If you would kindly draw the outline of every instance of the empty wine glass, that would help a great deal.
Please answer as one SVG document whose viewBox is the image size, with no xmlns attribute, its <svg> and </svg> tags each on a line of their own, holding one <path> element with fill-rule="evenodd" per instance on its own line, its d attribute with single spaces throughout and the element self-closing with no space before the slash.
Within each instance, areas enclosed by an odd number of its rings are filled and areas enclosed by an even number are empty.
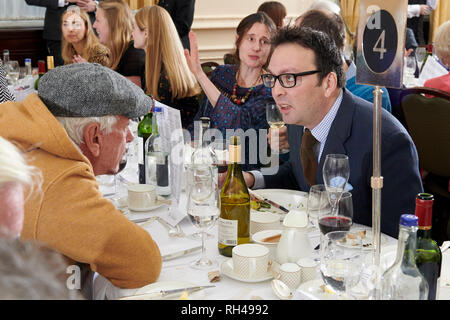
<svg viewBox="0 0 450 320">
<path fill-rule="evenodd" d="M 404 57 L 404 68 L 405 86 L 409 87 L 414 85 L 414 75 L 416 68 L 416 60 L 414 56 L 410 55 L 406 57 Z"/>
<path fill-rule="evenodd" d="M 425 47 L 417 47 L 415 51 L 415 55 L 416 59 L 418 65 L 419 73 L 420 74 L 421 69 L 426 56 L 427 52 Z"/>
<path fill-rule="evenodd" d="M 278 107 L 275 103 L 270 103 L 266 104 L 266 119 L 271 129 L 273 130 L 281 128 L 285 126 L 282 115 Z M 279 150 L 279 153 L 286 153 L 290 151 L 287 149 L 281 149 L 283 150 Z M 273 151 L 276 152 L 278 151 L 277 149 Z"/>
<path fill-rule="evenodd" d="M 343 154 L 327 154 L 326 157 L 323 168 L 323 178 L 324 184 L 327 190 L 328 198 L 332 208 L 332 215 L 337 215 L 338 203 L 344 190 L 350 175 L 349 160 L 348 156 Z"/>
<path fill-rule="evenodd" d="M 188 174 L 187 181 L 188 185 L 187 212 L 189 218 L 194 226 L 200 229 L 202 237 L 202 253 L 200 258 L 193 261 L 190 265 L 192 268 L 205 270 L 218 265 L 217 262 L 207 257 L 205 244 L 206 238 L 206 231 L 213 226 L 220 213 L 217 203 L 217 193 L 215 190 L 213 172 L 210 166 L 206 165 L 188 165 Z"/>
<path fill-rule="evenodd" d="M 362 240 L 359 234 L 346 231 L 334 231 L 328 233 L 322 237 L 320 248 L 320 271 L 323 281 L 341 297 L 346 293 L 348 299 L 351 297 L 349 293 L 350 289 L 357 285 L 360 280 L 364 259 L 362 248 Z"/>
<path fill-rule="evenodd" d="M 319 228 L 318 224 L 318 220 L 320 216 L 331 213 L 331 209 L 326 188 L 324 184 L 317 184 L 310 187 L 307 203 L 307 211 L 310 222 L 318 229 Z"/>
<path fill-rule="evenodd" d="M 12 60 L 11 59 L 8 63 L 8 75 L 11 80 L 13 85 L 16 85 L 18 81 L 20 73 L 20 67 L 18 61 Z"/>
</svg>

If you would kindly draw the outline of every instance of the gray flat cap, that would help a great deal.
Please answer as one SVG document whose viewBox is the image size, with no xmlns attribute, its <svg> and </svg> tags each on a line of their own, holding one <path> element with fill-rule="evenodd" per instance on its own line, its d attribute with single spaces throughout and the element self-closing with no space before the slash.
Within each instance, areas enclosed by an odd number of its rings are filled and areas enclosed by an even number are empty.
<svg viewBox="0 0 450 320">
<path fill-rule="evenodd" d="M 38 94 L 49 110 L 54 116 L 71 117 L 96 117 L 110 115 L 122 115 L 129 118 L 135 118 L 147 114 L 151 107 L 151 99 L 145 94 L 143 90 L 120 74 L 108 68 L 96 63 L 76 63 L 62 66 L 49 71 L 40 79 L 38 87 Z"/>
</svg>

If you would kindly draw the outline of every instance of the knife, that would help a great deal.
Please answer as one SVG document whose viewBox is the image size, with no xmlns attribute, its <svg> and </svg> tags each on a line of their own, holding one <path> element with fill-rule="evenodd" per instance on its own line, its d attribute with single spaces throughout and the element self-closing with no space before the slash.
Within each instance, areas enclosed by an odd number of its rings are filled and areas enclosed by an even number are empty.
<svg viewBox="0 0 450 320">
<path fill-rule="evenodd" d="M 167 254 L 162 256 L 162 260 L 164 261 L 168 261 L 185 255 L 189 254 L 202 248 L 201 244 L 200 246 L 195 247 L 179 251 L 172 253 Z"/>
<path fill-rule="evenodd" d="M 255 196 L 255 197 L 268 203 L 276 208 L 277 208 L 284 212 L 285 213 L 289 213 L 289 210 L 287 209 L 283 206 L 273 201 L 261 196 L 250 190 L 248 191 Z"/>
<path fill-rule="evenodd" d="M 215 287 L 215 285 L 208 285 L 204 286 L 197 286 L 180 288 L 176 289 L 162 290 L 155 292 L 148 293 L 129 296 L 121 297 L 120 296 L 119 300 L 145 300 L 150 299 L 167 297 L 167 296 L 179 293 L 185 292 L 190 293 L 201 290 L 207 288 Z"/>
</svg>

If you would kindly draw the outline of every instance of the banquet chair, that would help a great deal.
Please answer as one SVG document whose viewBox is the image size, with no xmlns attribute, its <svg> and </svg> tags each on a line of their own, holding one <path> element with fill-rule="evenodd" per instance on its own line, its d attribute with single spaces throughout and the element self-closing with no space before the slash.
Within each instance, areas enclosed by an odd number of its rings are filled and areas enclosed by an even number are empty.
<svg viewBox="0 0 450 320">
<path fill-rule="evenodd" d="M 427 171 L 423 178 L 423 185 L 426 192 L 432 193 L 435 197 L 435 203 L 433 217 L 433 227 L 442 228 L 442 233 L 446 233 L 445 237 L 449 237 L 450 219 L 450 194 L 449 190 L 450 186 L 450 94 L 444 91 L 430 88 L 419 87 L 402 90 L 400 99 L 401 103 L 401 107 L 405 121 L 406 127 L 413 140 L 418 152 L 420 169 Z M 436 220 L 439 224 L 435 225 Z"/>
</svg>

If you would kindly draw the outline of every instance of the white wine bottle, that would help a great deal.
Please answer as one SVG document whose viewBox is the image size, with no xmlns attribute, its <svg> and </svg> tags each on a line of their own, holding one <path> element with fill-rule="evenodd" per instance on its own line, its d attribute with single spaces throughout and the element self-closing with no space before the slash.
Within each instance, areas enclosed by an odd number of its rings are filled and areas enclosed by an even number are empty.
<svg viewBox="0 0 450 320">
<path fill-rule="evenodd" d="M 234 136 L 230 138 L 229 151 L 229 163 L 226 178 L 220 193 L 220 216 L 218 224 L 218 245 L 219 253 L 231 258 L 233 246 L 250 242 L 250 196 L 243 176 L 241 164 L 241 147 L 239 137 Z"/>
</svg>

